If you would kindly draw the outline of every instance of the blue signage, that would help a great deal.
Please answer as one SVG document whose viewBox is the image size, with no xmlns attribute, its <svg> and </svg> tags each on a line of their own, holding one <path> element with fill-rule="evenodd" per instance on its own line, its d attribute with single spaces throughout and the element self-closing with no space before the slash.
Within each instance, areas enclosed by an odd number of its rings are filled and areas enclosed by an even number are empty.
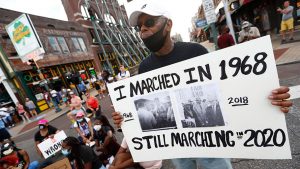
<svg viewBox="0 0 300 169">
<path fill-rule="evenodd" d="M 205 20 L 200 20 L 200 19 L 196 21 L 195 24 L 197 28 L 199 28 L 203 27 L 207 25 L 207 21 L 204 19 Z"/>
</svg>

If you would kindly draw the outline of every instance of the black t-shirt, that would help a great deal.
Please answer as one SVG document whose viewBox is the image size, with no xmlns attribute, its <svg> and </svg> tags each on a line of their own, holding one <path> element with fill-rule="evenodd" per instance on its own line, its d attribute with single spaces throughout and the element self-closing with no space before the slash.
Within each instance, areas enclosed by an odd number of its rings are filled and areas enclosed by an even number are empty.
<svg viewBox="0 0 300 169">
<path fill-rule="evenodd" d="M 147 72 L 156 69 L 166 66 L 185 60 L 198 56 L 208 53 L 207 49 L 205 48 L 201 45 L 196 43 L 184 42 L 176 42 L 173 49 L 169 54 L 162 56 L 157 56 L 153 53 L 148 57 L 144 60 L 142 61 L 139 67 L 139 74 Z"/>
<path fill-rule="evenodd" d="M 84 145 L 81 145 L 79 151 L 80 156 L 79 159 L 82 160 L 83 165 L 84 164 L 90 162 L 92 162 L 92 169 L 98 169 L 100 168 L 102 164 L 95 153 L 92 148 Z"/>
<path fill-rule="evenodd" d="M 40 143 L 44 141 L 44 140 L 48 138 L 49 135 L 52 135 L 56 133 L 58 129 L 50 125 L 48 125 L 48 132 L 46 136 L 43 136 L 39 133 L 41 132 L 39 130 L 35 135 L 34 139 L 35 141 L 39 141 Z"/>
</svg>

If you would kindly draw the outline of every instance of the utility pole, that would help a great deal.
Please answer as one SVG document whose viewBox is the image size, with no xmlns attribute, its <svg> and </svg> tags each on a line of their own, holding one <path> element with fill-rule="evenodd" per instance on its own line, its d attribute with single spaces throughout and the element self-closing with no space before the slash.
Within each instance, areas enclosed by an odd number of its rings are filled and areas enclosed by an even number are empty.
<svg viewBox="0 0 300 169">
<path fill-rule="evenodd" d="M 226 20 L 227 25 L 230 30 L 230 33 L 234 38 L 233 37 L 235 44 L 237 44 L 236 42 L 235 33 L 233 27 L 232 20 L 230 12 L 228 8 L 228 0 L 222 0 L 224 7 L 225 14 Z"/>
<path fill-rule="evenodd" d="M 217 20 L 215 12 L 214 4 L 213 0 L 203 0 L 202 3 L 205 14 L 205 17 L 207 21 L 207 24 L 209 24 L 211 28 L 211 30 L 213 34 L 213 38 L 215 46 L 215 50 L 219 49 L 218 48 L 217 41 L 217 33 L 215 25 L 216 20 Z"/>
</svg>

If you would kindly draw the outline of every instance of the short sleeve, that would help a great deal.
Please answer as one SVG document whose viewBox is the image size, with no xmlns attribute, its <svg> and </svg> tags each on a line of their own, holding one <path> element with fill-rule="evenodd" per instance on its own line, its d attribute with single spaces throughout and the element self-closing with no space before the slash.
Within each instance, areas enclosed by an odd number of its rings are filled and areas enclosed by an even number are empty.
<svg viewBox="0 0 300 169">
<path fill-rule="evenodd" d="M 37 132 L 34 137 L 34 141 L 40 141 L 40 136 L 39 132 Z"/>
<path fill-rule="evenodd" d="M 48 130 L 49 134 L 48 132 L 49 135 L 54 134 L 56 133 L 58 129 L 50 125 L 48 126 Z"/>
<path fill-rule="evenodd" d="M 122 148 L 127 149 L 128 149 L 128 145 L 124 137 L 121 144 L 121 146 Z"/>
<path fill-rule="evenodd" d="M 77 121 L 75 121 L 74 126 L 74 128 L 77 128 L 78 126 Z"/>
</svg>

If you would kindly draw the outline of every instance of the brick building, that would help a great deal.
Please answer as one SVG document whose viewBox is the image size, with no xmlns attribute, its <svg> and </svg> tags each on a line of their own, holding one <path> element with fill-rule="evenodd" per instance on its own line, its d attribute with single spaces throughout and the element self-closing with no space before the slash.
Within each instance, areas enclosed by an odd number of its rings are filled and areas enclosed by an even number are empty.
<svg viewBox="0 0 300 169">
<path fill-rule="evenodd" d="M 113 73 L 118 73 L 119 64 L 122 64 L 128 67 L 132 73 L 134 73 L 138 65 L 147 55 L 146 49 L 142 44 L 135 31 L 129 26 L 127 14 L 124 5 L 119 5 L 117 0 L 111 0 L 101 1 L 102 0 L 89 1 L 87 5 L 85 0 L 62 0 L 63 5 L 64 7 L 69 21 L 77 22 L 84 28 L 85 32 L 89 35 L 88 38 L 91 43 L 91 49 L 95 56 L 95 61 L 96 65 L 104 69 L 109 70 Z"/>
<path fill-rule="evenodd" d="M 57 90 L 64 86 L 69 88 L 69 82 L 66 78 L 66 73 L 71 72 L 79 72 L 84 74 L 89 78 L 92 72 L 100 69 L 94 63 L 94 54 L 91 48 L 90 42 L 84 28 L 79 23 L 57 20 L 33 15 L 29 15 L 46 52 L 42 60 L 37 61 L 38 66 L 40 67 L 44 76 L 47 80 L 49 86 Z M 45 85 L 41 83 L 41 79 L 37 72 L 25 63 L 20 60 L 8 35 L 4 27 L 22 14 L 22 13 L 10 10 L 0 8 L 0 46 L 2 49 L 3 55 L 1 55 L 1 61 L 6 70 L 13 70 L 13 72 L 8 74 L 8 77 L 15 86 L 16 88 L 15 93 L 19 100 L 23 100 L 26 96 L 35 101 L 38 99 L 37 105 L 43 110 L 49 108 L 44 99 L 42 94 L 45 89 Z"/>
</svg>

